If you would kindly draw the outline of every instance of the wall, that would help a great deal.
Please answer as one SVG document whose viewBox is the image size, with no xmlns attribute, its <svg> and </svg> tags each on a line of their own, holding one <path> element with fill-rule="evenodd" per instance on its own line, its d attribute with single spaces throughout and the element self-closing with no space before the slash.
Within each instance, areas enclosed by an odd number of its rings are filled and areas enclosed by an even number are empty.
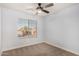
<svg viewBox="0 0 79 59">
<path fill-rule="evenodd" d="M 32 14 L 25 13 L 17 11 L 11 9 L 3 8 L 3 46 L 2 50 L 4 51 L 7 50 L 21 47 L 30 45 L 39 43 L 43 42 L 42 29 L 42 21 L 40 17 L 33 16 Z M 20 39 L 16 36 L 16 32 L 17 26 L 16 28 L 16 23 L 19 18 L 28 19 L 28 18 L 37 20 L 37 29 L 38 35 L 37 33 L 37 38 L 30 38 Z"/>
<path fill-rule="evenodd" d="M 1 53 L 1 6 L 0 8 L 0 55 Z"/>
<path fill-rule="evenodd" d="M 66 8 L 60 12 L 59 12 L 55 14 L 53 14 L 49 16 L 44 18 L 45 20 L 44 24 L 45 26 L 45 38 L 46 40 L 45 41 L 50 44 L 55 45 L 59 47 L 67 50 L 72 51 L 78 54 L 79 54 L 79 4 Z"/>
</svg>

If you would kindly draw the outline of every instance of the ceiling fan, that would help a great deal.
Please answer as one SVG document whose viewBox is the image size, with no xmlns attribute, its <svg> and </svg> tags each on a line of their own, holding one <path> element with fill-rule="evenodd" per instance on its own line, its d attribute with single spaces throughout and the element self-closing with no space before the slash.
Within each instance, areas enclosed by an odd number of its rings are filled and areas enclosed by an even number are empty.
<svg viewBox="0 0 79 59">
<path fill-rule="evenodd" d="M 50 3 L 44 6 L 43 5 L 42 7 L 43 3 L 38 3 L 36 8 L 34 9 L 35 8 L 25 9 L 28 10 L 34 10 L 32 11 L 36 10 L 37 12 L 37 14 L 43 12 L 49 14 L 47 13 L 51 13 L 47 10 L 46 9 L 46 8 L 54 6 L 54 3 Z"/>
<path fill-rule="evenodd" d="M 41 10 L 42 12 L 49 13 L 49 11 L 43 8 L 47 8 L 53 6 L 55 5 L 52 3 L 48 3 L 50 4 L 45 5 L 45 7 L 40 6 L 42 5 L 42 3 L 38 3 L 38 8 L 37 6 L 36 10 Z"/>
</svg>

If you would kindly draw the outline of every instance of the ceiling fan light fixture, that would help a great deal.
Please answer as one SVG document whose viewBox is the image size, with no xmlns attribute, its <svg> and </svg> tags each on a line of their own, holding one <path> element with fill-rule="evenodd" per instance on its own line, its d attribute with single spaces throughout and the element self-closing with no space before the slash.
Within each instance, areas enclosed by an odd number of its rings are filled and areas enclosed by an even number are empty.
<svg viewBox="0 0 79 59">
<path fill-rule="evenodd" d="M 42 12 L 40 9 L 36 11 L 39 13 L 43 13 Z"/>
</svg>

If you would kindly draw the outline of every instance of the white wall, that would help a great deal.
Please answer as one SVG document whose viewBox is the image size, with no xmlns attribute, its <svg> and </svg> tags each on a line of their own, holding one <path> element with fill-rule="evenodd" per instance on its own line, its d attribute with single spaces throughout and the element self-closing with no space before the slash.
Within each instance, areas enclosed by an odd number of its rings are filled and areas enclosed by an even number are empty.
<svg viewBox="0 0 79 59">
<path fill-rule="evenodd" d="M 42 29 L 42 21 L 40 17 L 37 17 L 30 14 L 17 11 L 5 8 L 3 8 L 3 48 L 2 49 L 3 51 L 16 48 L 30 45 L 39 43 L 43 42 Z M 16 36 L 16 31 L 17 27 L 16 26 L 16 22 L 19 18 L 28 19 L 29 18 L 37 20 L 37 29 L 38 35 L 37 33 L 37 38 L 31 38 L 29 39 L 30 38 L 20 39 Z"/>
<path fill-rule="evenodd" d="M 1 7 L 0 9 L 0 55 L 1 53 Z"/>
<path fill-rule="evenodd" d="M 46 33 L 45 37 L 47 43 L 48 42 L 50 44 L 54 45 L 54 44 L 59 47 L 66 49 L 70 51 L 72 51 L 79 54 L 79 4 L 66 8 L 60 12 L 59 12 L 55 14 L 53 14 L 49 16 L 44 18 L 45 20 L 44 24 L 45 26 L 45 35 Z"/>
</svg>

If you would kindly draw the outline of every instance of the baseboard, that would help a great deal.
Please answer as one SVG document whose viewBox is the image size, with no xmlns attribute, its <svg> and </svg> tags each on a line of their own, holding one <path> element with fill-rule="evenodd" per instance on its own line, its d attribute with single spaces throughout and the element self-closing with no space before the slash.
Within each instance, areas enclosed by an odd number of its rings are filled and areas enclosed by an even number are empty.
<svg viewBox="0 0 79 59">
<path fill-rule="evenodd" d="M 66 48 L 62 48 L 64 47 L 59 46 L 56 44 L 55 44 L 48 42 L 44 42 L 52 46 L 54 46 L 64 50 L 75 54 L 78 55 L 79 55 L 79 53 L 68 49 Z"/>
<path fill-rule="evenodd" d="M 7 51 L 14 49 L 22 48 L 22 47 L 34 45 L 39 44 L 44 42 L 37 42 L 33 43 L 24 45 L 22 45 L 11 48 L 4 50 L 2 50 L 2 52 Z"/>
<path fill-rule="evenodd" d="M 45 43 L 50 45 L 53 46 L 57 47 L 66 51 L 73 53 L 77 55 L 79 55 L 79 53 L 68 49 L 62 47 L 57 45 L 58 44 L 53 44 L 49 42 L 41 41 L 43 42 L 38 42 L 30 44 L 20 46 L 7 49 L 8 50 L 3 50 L 2 52 L 10 50 L 19 48 L 27 46 L 35 45 L 36 44 Z"/>
</svg>

